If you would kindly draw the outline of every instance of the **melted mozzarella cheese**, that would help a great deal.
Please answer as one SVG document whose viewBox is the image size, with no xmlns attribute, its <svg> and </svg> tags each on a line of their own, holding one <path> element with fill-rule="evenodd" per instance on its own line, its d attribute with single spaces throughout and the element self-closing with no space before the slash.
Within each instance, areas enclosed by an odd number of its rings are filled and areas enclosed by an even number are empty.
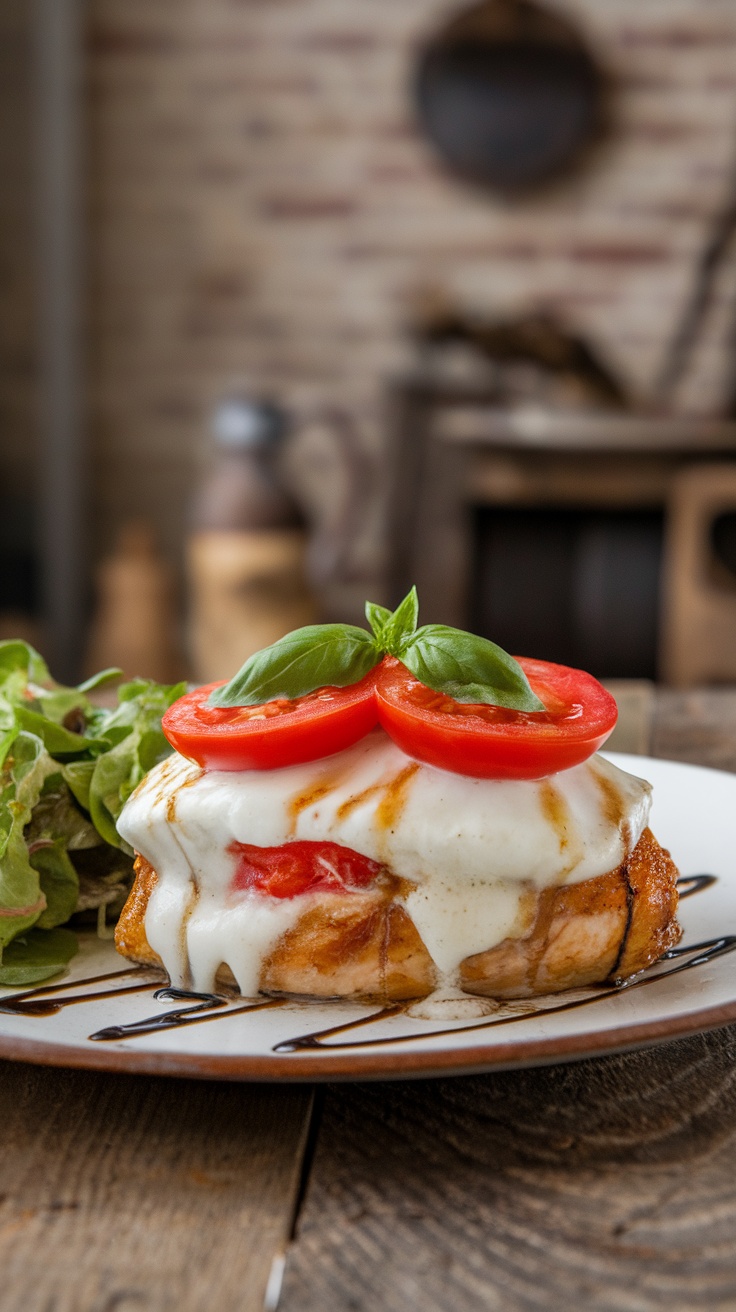
<svg viewBox="0 0 736 1312">
<path fill-rule="evenodd" d="M 382 863 L 410 885 L 401 899 L 444 980 L 452 982 L 462 960 L 528 928 L 523 912 L 532 891 L 600 876 L 617 868 L 637 842 L 648 820 L 651 786 L 598 757 L 572 769 L 540 781 L 481 780 L 450 773 L 411 760 L 379 729 L 348 750 L 321 760 L 274 771 L 205 772 L 176 753 L 151 771 L 127 803 L 117 825 L 121 834 L 157 870 L 158 878 L 144 919 L 147 938 L 175 981 L 211 990 L 218 967 L 227 963 L 244 995 L 256 994 L 262 961 L 320 893 L 279 900 L 253 890 L 233 891 L 235 859 L 227 850 L 234 841 L 272 847 L 295 839 L 338 842 Z"/>
</svg>

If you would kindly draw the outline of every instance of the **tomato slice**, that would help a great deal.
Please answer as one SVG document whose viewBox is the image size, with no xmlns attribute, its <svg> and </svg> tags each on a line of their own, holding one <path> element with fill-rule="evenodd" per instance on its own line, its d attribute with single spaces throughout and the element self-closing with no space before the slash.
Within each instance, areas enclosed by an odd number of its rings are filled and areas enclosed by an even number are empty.
<svg viewBox="0 0 736 1312">
<path fill-rule="evenodd" d="M 518 658 L 533 688 L 547 708 L 545 712 L 524 713 L 487 705 L 460 703 L 423 685 L 396 659 L 388 657 L 380 665 L 376 682 L 379 723 L 407 755 L 445 770 L 474 777 L 509 779 L 538 779 L 581 763 L 599 749 L 616 725 L 617 713 L 615 700 L 594 677 L 582 671 L 542 661 Z"/>
<path fill-rule="evenodd" d="M 235 841 L 227 849 L 236 859 L 236 871 L 232 886 L 234 890 L 254 890 L 278 898 L 289 898 L 308 892 L 335 892 L 344 893 L 366 889 L 383 869 L 380 864 L 348 847 L 329 841 L 296 840 L 276 847 L 262 847 Z"/>
<path fill-rule="evenodd" d="M 600 748 L 616 724 L 617 710 L 614 698 L 589 673 L 546 662 L 519 658 L 534 690 L 546 706 L 545 712 L 523 713 L 488 705 L 460 703 L 423 685 L 395 658 L 386 656 L 378 667 L 357 684 L 344 688 L 325 687 L 293 700 L 279 699 L 255 707 L 215 708 L 206 704 L 211 690 L 221 684 L 211 684 L 188 693 L 169 708 L 162 719 L 163 732 L 176 750 L 207 769 L 231 771 L 279 768 L 332 755 L 361 740 L 378 722 L 407 755 L 442 769 L 473 777 L 508 779 L 538 779 L 579 764 Z"/>
<path fill-rule="evenodd" d="M 163 730 L 171 745 L 184 756 L 211 770 L 235 771 L 251 769 L 273 769 L 325 757 L 351 746 L 375 726 L 377 719 L 373 671 L 359 682 L 346 688 L 326 687 L 292 700 L 281 699 L 250 707 L 218 708 L 207 705 L 209 694 L 219 683 L 203 686 L 177 700 L 166 712 L 162 721 Z"/>
</svg>

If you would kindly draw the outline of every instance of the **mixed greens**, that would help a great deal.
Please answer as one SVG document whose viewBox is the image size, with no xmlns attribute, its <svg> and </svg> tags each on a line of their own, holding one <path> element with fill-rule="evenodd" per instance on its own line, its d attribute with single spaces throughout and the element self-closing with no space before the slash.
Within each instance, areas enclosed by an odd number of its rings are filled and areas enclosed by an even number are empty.
<svg viewBox="0 0 736 1312">
<path fill-rule="evenodd" d="M 0 985 L 23 987 L 54 975 L 70 960 L 78 948 L 72 931 L 59 928 L 78 912 L 95 916 L 101 931 L 107 914 L 119 912 L 131 884 L 133 852 L 117 833 L 116 821 L 126 800 L 148 770 L 172 751 L 161 730 L 161 717 L 170 704 L 184 693 L 186 685 L 163 686 L 141 678 L 119 685 L 116 707 L 95 706 L 89 695 L 120 678 L 121 670 L 107 670 L 72 689 L 54 682 L 41 656 L 24 641 L 0 641 Z"/>
</svg>

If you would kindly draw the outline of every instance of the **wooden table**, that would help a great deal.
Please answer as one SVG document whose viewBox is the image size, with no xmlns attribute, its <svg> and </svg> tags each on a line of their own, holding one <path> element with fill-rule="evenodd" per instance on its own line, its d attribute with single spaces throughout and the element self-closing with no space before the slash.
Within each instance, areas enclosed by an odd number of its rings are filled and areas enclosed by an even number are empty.
<svg viewBox="0 0 736 1312">
<path fill-rule="evenodd" d="M 569 1065 L 481 1077 L 319 1088 L 228 1085 L 62 1071 L 0 1062 L 0 1309 L 9 1312 L 258 1312 L 278 1306 L 280 1312 L 520 1312 L 535 1309 L 589 1312 L 692 1312 L 696 1309 L 736 1309 L 736 1026 L 646 1051 Z M 736 770 L 736 691 L 684 694 L 638 690 L 624 718 L 627 737 L 656 754 Z"/>
</svg>

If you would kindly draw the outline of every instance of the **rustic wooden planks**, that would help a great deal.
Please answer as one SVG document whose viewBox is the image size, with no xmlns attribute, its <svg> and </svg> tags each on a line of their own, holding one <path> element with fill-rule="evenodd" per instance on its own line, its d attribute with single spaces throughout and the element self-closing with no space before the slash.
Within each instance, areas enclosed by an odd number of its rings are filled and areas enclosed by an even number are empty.
<svg viewBox="0 0 736 1312">
<path fill-rule="evenodd" d="M 310 1090 L 104 1075 L 83 1071 L 59 1071 L 3 1062 L 0 1066 L 0 1301 L 4 1312 L 185 1312 L 206 1308 L 224 1312 L 261 1312 L 271 1269 L 289 1239 L 312 1103 Z"/>
<path fill-rule="evenodd" d="M 736 771 L 736 690 L 732 689 L 681 691 L 660 690 L 657 694 L 655 719 L 653 728 L 652 751 L 654 755 L 665 758 L 683 760 L 715 768 Z"/>
<path fill-rule="evenodd" d="M 656 695 L 654 684 L 647 680 L 605 680 L 605 685 L 615 698 L 618 706 L 618 721 L 611 736 L 606 744 L 606 750 L 625 753 L 646 754 L 650 747 Z"/>
<path fill-rule="evenodd" d="M 736 1033 L 723 1031 L 638 1054 L 525 1072 L 422 1083 L 330 1088 L 327 1097 L 320 1141 L 296 1243 L 290 1252 L 279 1312 L 405 1312 L 408 1308 L 431 1312 L 523 1312 L 559 1310 L 582 1312 L 689 1312 L 736 1307 Z"/>
</svg>

